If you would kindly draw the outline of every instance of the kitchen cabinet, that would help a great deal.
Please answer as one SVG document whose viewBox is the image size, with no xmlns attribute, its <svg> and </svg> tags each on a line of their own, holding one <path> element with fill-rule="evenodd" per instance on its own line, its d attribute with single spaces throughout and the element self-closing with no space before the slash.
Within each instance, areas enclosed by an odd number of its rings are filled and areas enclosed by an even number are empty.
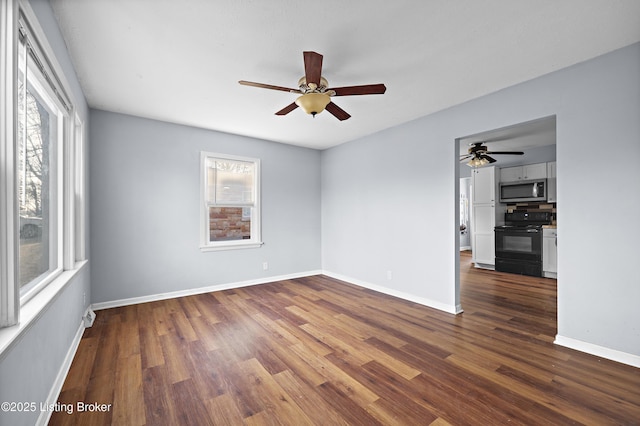
<svg viewBox="0 0 640 426">
<path fill-rule="evenodd" d="M 557 228 L 543 228 L 543 244 L 542 248 L 543 272 L 543 277 L 557 278 Z"/>
<path fill-rule="evenodd" d="M 538 163 L 534 164 L 531 164 L 519 166 L 500 168 L 500 182 L 515 182 L 521 180 L 526 180 L 543 179 L 547 177 L 547 163 Z"/>
<path fill-rule="evenodd" d="M 547 168 L 547 202 L 557 202 L 556 187 L 556 162 L 546 162 Z"/>
<path fill-rule="evenodd" d="M 496 186 L 496 181 L 495 177 L 496 171 L 495 167 L 487 167 L 483 168 L 473 169 L 472 173 L 473 197 L 473 204 L 490 204 L 495 202 Z"/>
<path fill-rule="evenodd" d="M 477 266 L 483 267 L 487 267 L 495 265 L 495 238 L 494 234 L 495 222 L 495 205 L 487 204 L 473 206 L 473 216 L 474 220 L 473 227 L 473 245 L 472 249 L 473 259 Z"/>
<path fill-rule="evenodd" d="M 497 181 L 497 169 L 492 166 L 474 169 L 472 172 L 472 181 L 471 236 L 473 260 L 476 267 L 493 269 L 495 264 L 495 243 L 494 228 L 497 222 L 503 222 L 499 215 L 504 213 L 504 209 L 497 203 L 495 198 Z"/>
</svg>

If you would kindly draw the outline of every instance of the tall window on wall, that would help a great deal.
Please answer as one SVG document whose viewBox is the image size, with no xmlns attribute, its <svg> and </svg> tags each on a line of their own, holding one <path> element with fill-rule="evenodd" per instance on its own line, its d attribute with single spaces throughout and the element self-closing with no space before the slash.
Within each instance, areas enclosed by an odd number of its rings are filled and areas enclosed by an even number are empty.
<svg viewBox="0 0 640 426">
<path fill-rule="evenodd" d="M 18 278 L 21 291 L 23 295 L 61 267 L 60 231 L 59 220 L 61 216 L 59 190 L 61 182 L 59 165 L 62 152 L 65 109 L 34 62 L 33 56 L 29 54 L 28 41 L 24 37 L 25 42 L 21 45 L 18 81 L 18 120 L 16 145 L 17 163 L 17 194 L 19 218 L 19 229 Z"/>
<path fill-rule="evenodd" d="M 76 117 L 61 71 L 28 3 L 4 0 L 0 6 L 0 153 L 0 290 L 0 327 L 18 324 L 21 306 L 28 302 L 46 286 L 56 281 L 63 271 L 76 268 L 76 261 L 84 259 L 84 251 L 78 251 L 76 242 L 84 239 L 84 231 L 78 224 L 75 211 L 84 211 L 84 188 L 77 180 L 83 178 L 82 159 L 78 152 L 81 148 L 82 123 Z"/>
<path fill-rule="evenodd" d="M 260 199 L 259 190 L 260 164 L 259 160 L 255 159 L 203 152 L 201 156 L 202 182 L 202 207 L 201 250 L 215 250 L 257 247 L 261 245 L 260 224 Z"/>
</svg>

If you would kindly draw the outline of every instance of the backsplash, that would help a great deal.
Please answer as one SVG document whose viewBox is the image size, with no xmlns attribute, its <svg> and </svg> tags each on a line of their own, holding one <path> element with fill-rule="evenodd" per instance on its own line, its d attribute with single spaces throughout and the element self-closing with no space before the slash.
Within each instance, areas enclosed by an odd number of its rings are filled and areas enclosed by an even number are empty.
<svg viewBox="0 0 640 426">
<path fill-rule="evenodd" d="M 556 209 L 556 203 L 540 203 L 530 202 L 528 203 L 521 203 L 507 204 L 507 212 L 511 213 L 515 211 L 534 212 L 540 211 L 541 212 L 548 212 L 552 213 L 552 224 L 555 225 L 557 224 Z"/>
</svg>

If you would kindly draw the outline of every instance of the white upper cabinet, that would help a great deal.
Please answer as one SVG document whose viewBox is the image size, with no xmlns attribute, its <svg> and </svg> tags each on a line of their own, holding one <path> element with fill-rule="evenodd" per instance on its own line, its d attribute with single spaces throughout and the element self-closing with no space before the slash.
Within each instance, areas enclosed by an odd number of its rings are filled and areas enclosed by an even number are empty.
<svg viewBox="0 0 640 426">
<path fill-rule="evenodd" d="M 500 168 L 500 182 L 515 182 L 521 180 L 528 180 L 543 179 L 547 177 L 547 163 L 539 163 L 535 164 L 532 164 L 512 167 Z"/>
<path fill-rule="evenodd" d="M 495 167 L 485 167 L 481 168 L 473 169 L 472 173 L 473 197 L 473 204 L 489 204 L 495 202 Z"/>
</svg>

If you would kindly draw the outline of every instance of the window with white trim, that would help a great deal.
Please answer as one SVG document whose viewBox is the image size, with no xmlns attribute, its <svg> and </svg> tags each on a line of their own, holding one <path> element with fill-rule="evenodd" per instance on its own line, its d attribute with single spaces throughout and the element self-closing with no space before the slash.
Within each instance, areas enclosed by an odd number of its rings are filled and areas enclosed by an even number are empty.
<svg viewBox="0 0 640 426">
<path fill-rule="evenodd" d="M 260 232 L 260 161 L 256 159 L 212 153 L 201 152 L 201 177 L 202 181 L 201 202 L 201 247 L 202 251 L 258 247 L 262 244 Z"/>
<path fill-rule="evenodd" d="M 84 239 L 84 223 L 79 223 L 77 219 L 84 210 L 84 186 L 77 180 L 84 178 L 84 161 L 82 157 L 82 124 L 74 108 L 64 76 L 28 2 L 15 0 L 0 3 L 0 132 L 0 265 L 0 327 L 12 326 L 19 322 L 20 309 L 45 287 L 60 277 L 63 271 L 76 268 L 76 261 L 84 258 L 84 245 L 78 243 Z"/>
</svg>

